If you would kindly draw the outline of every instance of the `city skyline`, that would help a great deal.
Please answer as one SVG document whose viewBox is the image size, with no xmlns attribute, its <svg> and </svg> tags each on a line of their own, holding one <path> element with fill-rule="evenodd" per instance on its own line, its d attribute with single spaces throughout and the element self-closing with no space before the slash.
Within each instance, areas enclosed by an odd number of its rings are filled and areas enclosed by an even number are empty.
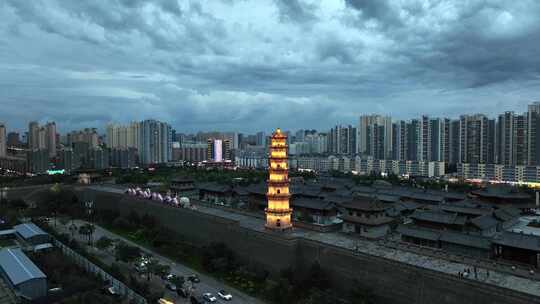
<svg viewBox="0 0 540 304">
<path fill-rule="evenodd" d="M 28 121 L 57 121 L 62 132 L 96 126 L 104 126 L 109 122 L 127 123 L 134 120 L 153 119 L 169 122 L 173 128 L 187 132 L 198 130 L 224 130 L 244 132 L 269 131 L 276 127 L 291 130 L 305 128 L 328 129 L 337 123 L 355 123 L 358 115 L 374 113 L 389 115 L 397 119 L 407 119 L 424 115 L 457 118 L 460 114 L 484 113 L 491 117 L 503 111 L 526 112 L 526 105 L 540 99 L 537 93 L 540 86 L 537 39 L 540 35 L 540 4 L 536 2 L 470 2 L 458 5 L 451 1 L 398 3 L 387 1 L 275 1 L 223 1 L 201 4 L 186 1 L 64 3 L 7 1 L 0 4 L 0 16 L 5 22 L 0 29 L 0 85 L 10 89 L 0 90 L 0 102 L 6 115 L 2 120 L 11 129 L 24 130 Z"/>
</svg>

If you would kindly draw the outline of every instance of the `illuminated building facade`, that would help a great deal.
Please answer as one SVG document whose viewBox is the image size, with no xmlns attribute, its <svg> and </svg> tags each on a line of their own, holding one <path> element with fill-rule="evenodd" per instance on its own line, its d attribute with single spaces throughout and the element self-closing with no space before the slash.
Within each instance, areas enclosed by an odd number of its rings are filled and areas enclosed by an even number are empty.
<svg viewBox="0 0 540 304">
<path fill-rule="evenodd" d="M 288 169 L 287 136 L 278 128 L 272 135 L 269 148 L 269 169 L 268 190 L 267 195 L 268 205 L 265 210 L 266 214 L 266 228 L 268 229 L 281 231 L 291 229 L 292 227 L 291 216 L 292 210 L 289 206 L 289 201 L 290 195 L 289 190 Z"/>
</svg>

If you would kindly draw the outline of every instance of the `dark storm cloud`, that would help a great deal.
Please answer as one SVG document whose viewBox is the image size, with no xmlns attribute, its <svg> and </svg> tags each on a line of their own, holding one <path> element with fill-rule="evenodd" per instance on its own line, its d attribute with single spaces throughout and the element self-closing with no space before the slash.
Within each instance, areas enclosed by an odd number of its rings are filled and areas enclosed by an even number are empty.
<svg viewBox="0 0 540 304">
<path fill-rule="evenodd" d="M 278 7 L 281 21 L 298 22 L 303 23 L 318 20 L 314 12 L 315 6 L 313 5 L 303 3 L 298 0 L 275 0 L 276 4 Z"/>
<path fill-rule="evenodd" d="M 540 1 L 435 1 L 337 0 L 186 1 L 166 0 L 24 1 L 8 0 L 0 3 L 0 86 L 0 102 L 8 115 L 0 117 L 13 127 L 22 129 L 30 119 L 57 120 L 60 129 L 96 126 L 101 128 L 109 121 L 125 122 L 136 119 L 153 118 L 170 121 L 178 130 L 222 129 L 251 131 L 274 128 L 276 123 L 285 128 L 327 128 L 336 123 L 355 123 L 359 114 L 380 112 L 403 118 L 424 114 L 457 116 L 462 113 L 479 112 L 494 114 L 503 110 L 523 111 L 528 102 L 540 99 Z"/>
</svg>

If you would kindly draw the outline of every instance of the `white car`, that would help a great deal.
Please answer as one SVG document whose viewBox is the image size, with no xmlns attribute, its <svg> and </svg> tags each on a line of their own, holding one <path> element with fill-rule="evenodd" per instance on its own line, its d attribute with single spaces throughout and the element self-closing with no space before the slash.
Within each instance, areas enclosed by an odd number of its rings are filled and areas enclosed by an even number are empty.
<svg viewBox="0 0 540 304">
<path fill-rule="evenodd" d="M 205 300 L 212 303 L 217 301 L 217 298 L 210 293 L 204 293 L 203 296 L 204 300 Z"/>
<path fill-rule="evenodd" d="M 232 295 L 224 290 L 220 290 L 218 293 L 218 296 L 222 299 L 228 301 L 232 300 Z"/>
</svg>

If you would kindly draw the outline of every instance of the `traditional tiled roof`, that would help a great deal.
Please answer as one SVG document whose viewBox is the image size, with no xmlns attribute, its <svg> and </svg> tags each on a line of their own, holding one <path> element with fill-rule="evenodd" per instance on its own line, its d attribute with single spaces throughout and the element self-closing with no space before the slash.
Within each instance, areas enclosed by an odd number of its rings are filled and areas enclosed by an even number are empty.
<svg viewBox="0 0 540 304">
<path fill-rule="evenodd" d="M 388 224 L 392 222 L 394 220 L 391 218 L 386 216 L 374 217 L 366 218 L 368 217 L 352 216 L 347 214 L 343 214 L 342 216 L 341 214 L 341 219 L 346 222 L 350 222 L 360 224 L 371 226 L 376 226 Z"/>
<path fill-rule="evenodd" d="M 493 212 L 493 215 L 498 219 L 505 222 L 516 218 L 520 216 L 521 212 L 519 209 L 511 207 L 508 207 L 504 208 L 498 209 Z"/>
<path fill-rule="evenodd" d="M 446 204 L 441 204 L 440 206 L 441 210 L 448 212 L 478 216 L 481 216 L 486 214 L 490 214 L 493 210 L 486 208 L 475 208 L 458 206 Z"/>
<path fill-rule="evenodd" d="M 298 207 L 316 210 L 324 210 L 326 211 L 331 210 L 336 208 L 336 205 L 334 203 L 323 200 L 317 199 L 301 198 L 297 198 L 299 199 L 295 199 L 291 200 L 291 204 L 293 207 Z"/>
<path fill-rule="evenodd" d="M 499 222 L 494 218 L 492 214 L 485 214 L 487 215 L 480 216 L 473 219 L 470 222 L 475 226 L 482 230 L 486 230 L 496 226 Z"/>
<path fill-rule="evenodd" d="M 509 187 L 498 186 L 496 187 L 488 187 L 480 190 L 472 191 L 472 194 L 480 196 L 487 198 L 512 199 L 520 199 L 518 200 L 530 199 L 531 197 L 530 195 L 524 192 L 519 192 L 514 189 Z"/>
<path fill-rule="evenodd" d="M 420 239 L 422 239 L 434 241 L 438 241 L 440 237 L 440 231 L 435 231 L 428 229 L 421 228 L 410 225 L 399 225 L 397 229 L 397 232 L 403 235 Z"/>
<path fill-rule="evenodd" d="M 466 221 L 466 217 L 459 216 L 455 213 L 446 213 L 438 211 L 416 210 L 410 217 L 415 220 L 431 222 L 444 224 L 451 225 L 464 225 Z"/>
<path fill-rule="evenodd" d="M 440 237 L 440 241 L 448 243 L 457 244 L 464 246 L 476 248 L 489 250 L 491 246 L 491 242 L 489 238 L 483 237 L 478 235 L 474 235 L 456 232 L 446 231 L 442 231 Z"/>
<path fill-rule="evenodd" d="M 492 242 L 495 244 L 529 250 L 540 252 L 540 237 L 536 236 L 517 233 L 507 232 L 503 232 L 503 233 L 494 237 Z"/>
<path fill-rule="evenodd" d="M 197 186 L 198 189 L 200 190 L 219 193 L 224 193 L 230 191 L 232 191 L 231 186 L 227 185 L 220 184 L 211 182 L 212 183 L 206 183 L 198 185 Z"/>
<path fill-rule="evenodd" d="M 356 197 L 349 201 L 341 203 L 339 204 L 347 209 L 359 210 L 362 211 L 384 211 L 390 207 L 386 204 L 385 204 L 374 198 L 362 197 Z"/>
</svg>

